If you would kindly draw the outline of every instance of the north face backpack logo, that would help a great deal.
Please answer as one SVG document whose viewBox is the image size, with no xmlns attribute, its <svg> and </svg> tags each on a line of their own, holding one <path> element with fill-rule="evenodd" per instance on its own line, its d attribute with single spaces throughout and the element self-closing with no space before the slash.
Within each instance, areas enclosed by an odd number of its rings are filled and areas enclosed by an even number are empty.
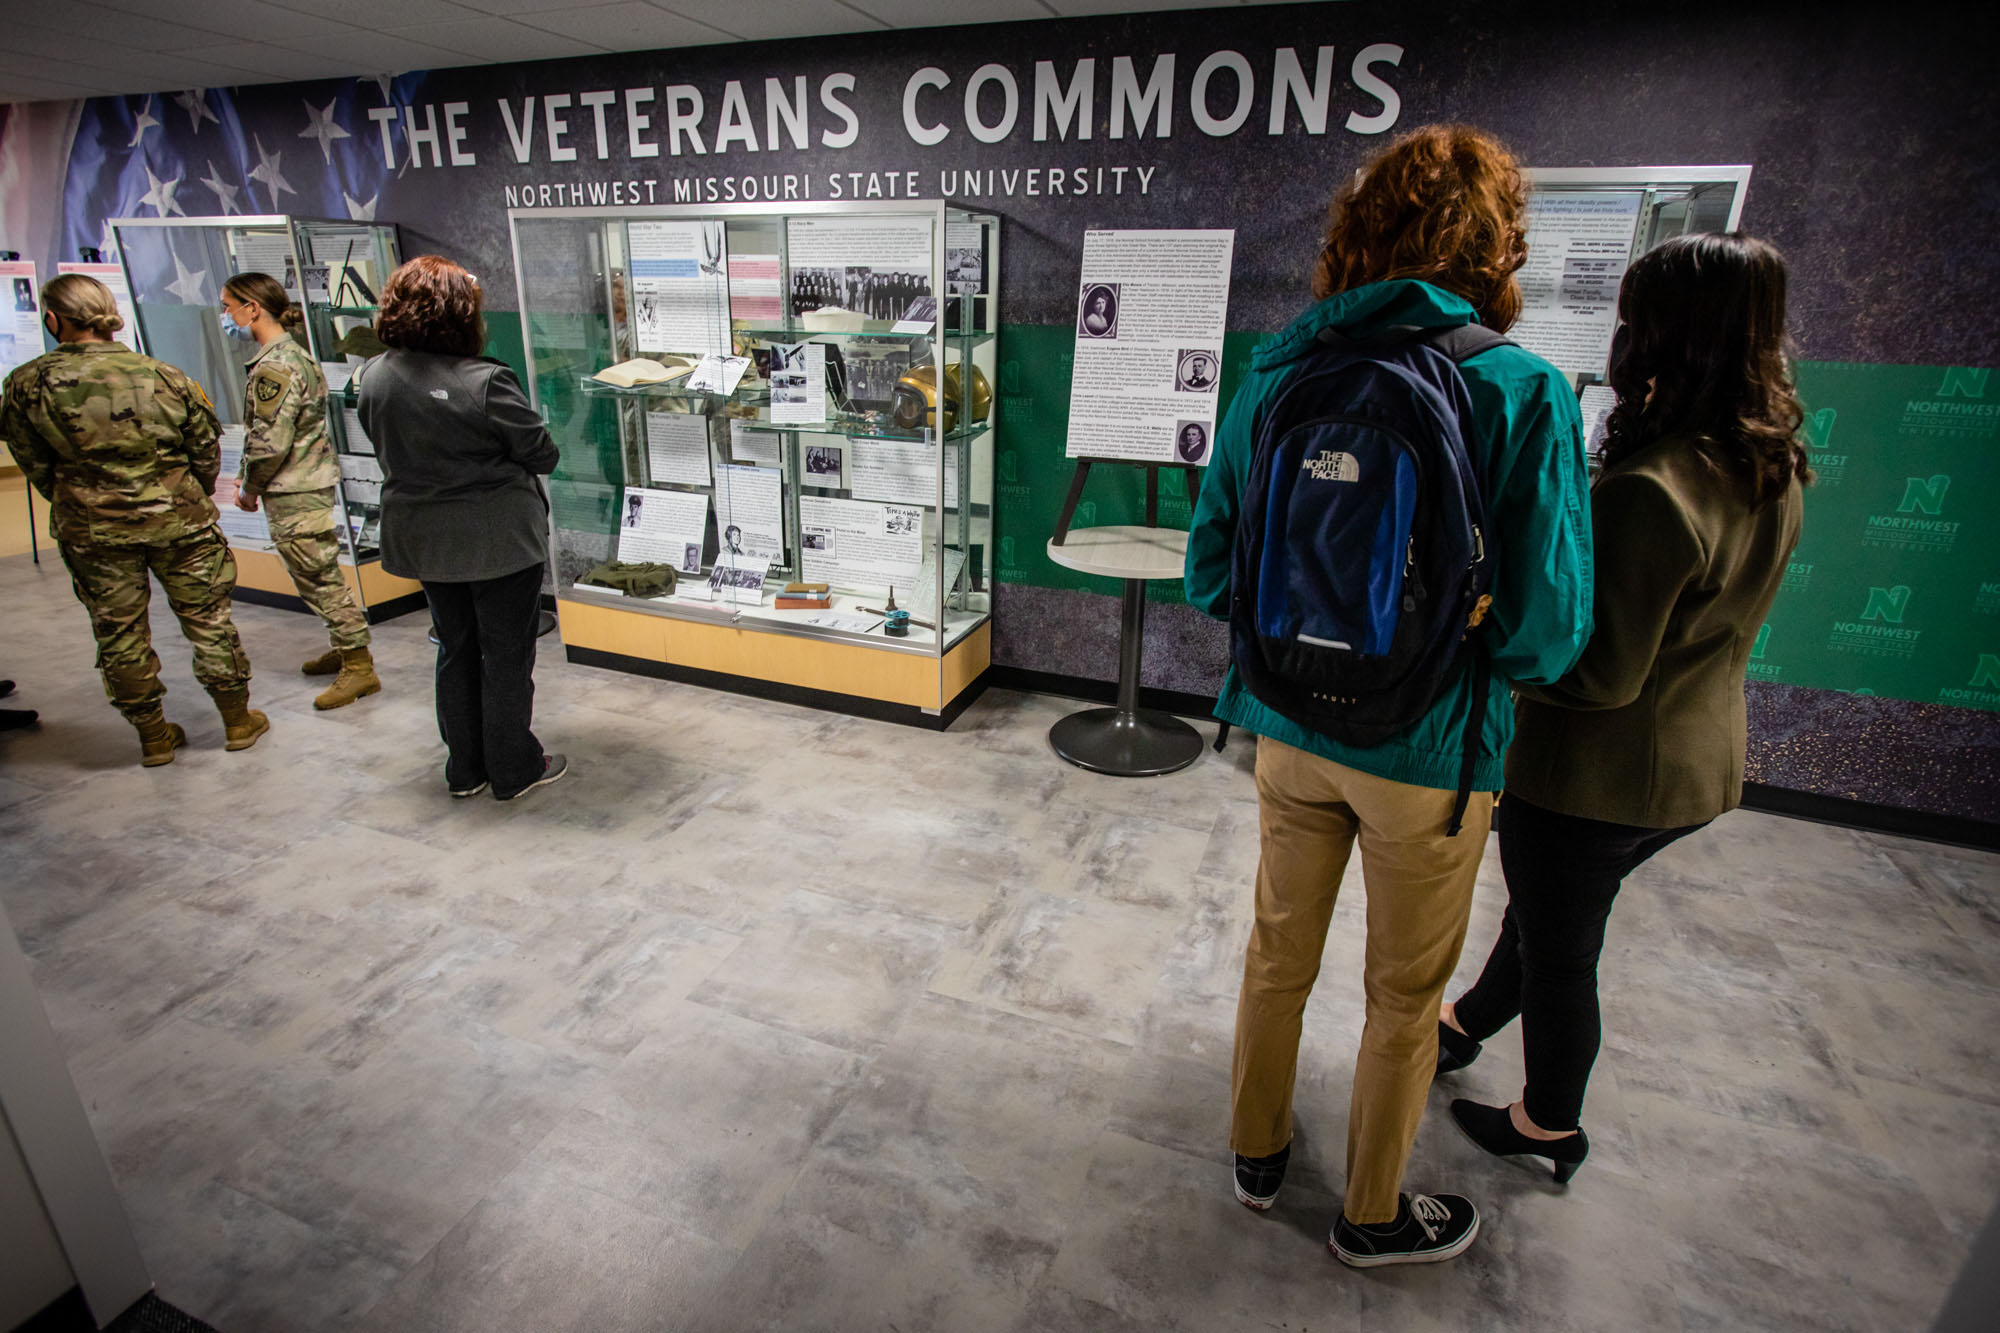
<svg viewBox="0 0 2000 1333">
<path fill-rule="evenodd" d="M 1322 451 L 1315 457 L 1306 458 L 1302 462 L 1302 468 L 1310 473 L 1312 479 L 1320 481 L 1347 482 L 1359 482 L 1361 472 L 1358 458 L 1351 453 Z"/>
</svg>

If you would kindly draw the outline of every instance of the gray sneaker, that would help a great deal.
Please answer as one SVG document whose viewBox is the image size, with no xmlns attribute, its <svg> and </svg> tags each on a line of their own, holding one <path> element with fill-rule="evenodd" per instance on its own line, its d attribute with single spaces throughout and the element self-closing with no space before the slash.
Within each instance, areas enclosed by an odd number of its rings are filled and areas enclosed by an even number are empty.
<svg viewBox="0 0 2000 1333">
<path fill-rule="evenodd" d="M 544 769 L 541 777 L 523 787 L 504 794 L 495 789 L 495 799 L 505 801 L 516 799 L 537 788 L 551 784 L 561 779 L 567 773 L 568 765 L 565 755 L 557 754 L 544 754 Z"/>
</svg>

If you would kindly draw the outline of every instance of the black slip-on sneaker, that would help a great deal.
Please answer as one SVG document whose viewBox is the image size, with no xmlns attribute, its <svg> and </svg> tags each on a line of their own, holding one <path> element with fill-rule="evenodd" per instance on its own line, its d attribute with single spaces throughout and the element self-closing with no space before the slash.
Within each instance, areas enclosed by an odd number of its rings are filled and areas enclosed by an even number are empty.
<svg viewBox="0 0 2000 1333">
<path fill-rule="evenodd" d="M 1479 1218 L 1471 1201 L 1459 1195 L 1402 1195 L 1397 1218 L 1390 1223 L 1364 1226 L 1350 1222 L 1343 1213 L 1329 1236 L 1329 1246 L 1341 1261 L 1355 1268 L 1444 1261 L 1457 1256 L 1470 1246 L 1479 1230 Z"/>
<path fill-rule="evenodd" d="M 1274 1154 L 1256 1158 L 1235 1154 L 1234 1191 L 1237 1199 L 1247 1207 L 1260 1211 L 1268 1210 L 1272 1205 L 1283 1181 L 1289 1156 L 1289 1144 Z"/>
</svg>

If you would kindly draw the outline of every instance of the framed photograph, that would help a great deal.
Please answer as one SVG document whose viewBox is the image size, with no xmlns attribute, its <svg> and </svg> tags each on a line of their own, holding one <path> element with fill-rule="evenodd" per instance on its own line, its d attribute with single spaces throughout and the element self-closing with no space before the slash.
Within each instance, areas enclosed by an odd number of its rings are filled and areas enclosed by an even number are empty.
<svg viewBox="0 0 2000 1333">
<path fill-rule="evenodd" d="M 1208 393 L 1215 390 L 1219 379 L 1219 366 L 1216 354 L 1206 349 L 1183 349 L 1177 353 L 1175 388 L 1181 392 Z"/>
<path fill-rule="evenodd" d="M 839 443 L 826 443 L 801 444 L 801 485 L 828 489 L 845 489 L 847 485 L 846 476 L 846 450 Z"/>
<path fill-rule="evenodd" d="M 1175 457 L 1180 462 L 1188 464 L 1198 464 L 1203 462 L 1208 452 L 1210 441 L 1210 425 L 1204 421 L 1178 421 L 1175 427 Z"/>
<path fill-rule="evenodd" d="M 1121 283 L 1085 283 L 1080 296 L 1078 327 L 1079 335 L 1084 338 L 1112 340 L 1117 339 Z"/>
</svg>

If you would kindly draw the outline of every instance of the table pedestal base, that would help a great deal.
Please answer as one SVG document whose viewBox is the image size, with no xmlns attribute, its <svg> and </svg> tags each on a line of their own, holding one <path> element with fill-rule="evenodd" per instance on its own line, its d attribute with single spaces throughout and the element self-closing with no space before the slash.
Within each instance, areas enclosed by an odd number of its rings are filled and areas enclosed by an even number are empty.
<svg viewBox="0 0 2000 1333">
<path fill-rule="evenodd" d="M 1199 756 L 1203 743 L 1201 736 L 1186 723 L 1166 713 L 1150 710 L 1127 712 L 1114 708 L 1096 708 L 1072 714 L 1056 722 L 1049 733 L 1051 746 L 1059 757 L 1086 770 L 1118 776 L 1159 776 L 1187 767 Z"/>
</svg>

